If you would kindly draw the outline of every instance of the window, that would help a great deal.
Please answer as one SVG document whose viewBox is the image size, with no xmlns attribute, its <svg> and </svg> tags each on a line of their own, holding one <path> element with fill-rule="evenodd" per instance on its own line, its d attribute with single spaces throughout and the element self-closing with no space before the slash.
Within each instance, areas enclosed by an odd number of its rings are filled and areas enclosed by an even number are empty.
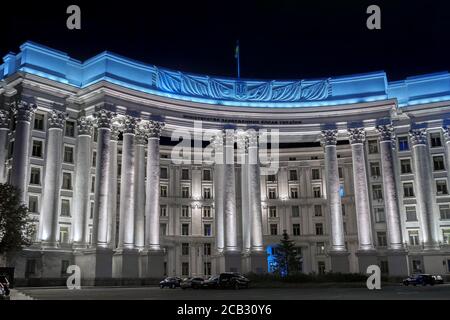
<svg viewBox="0 0 450 320">
<path fill-rule="evenodd" d="M 62 189 L 71 190 L 72 188 L 72 177 L 71 173 L 65 172 L 63 172 L 62 187 Z"/>
<path fill-rule="evenodd" d="M 182 275 L 184 276 L 188 276 L 189 274 L 189 263 L 187 262 L 182 262 Z"/>
<path fill-rule="evenodd" d="M 64 162 L 69 163 L 73 163 L 74 159 L 74 151 L 73 147 L 65 146 L 64 149 Z"/>
<path fill-rule="evenodd" d="M 204 224 L 204 236 L 212 236 L 212 231 L 211 224 Z"/>
<path fill-rule="evenodd" d="M 160 196 L 163 197 L 167 197 L 167 186 L 160 186 Z"/>
<path fill-rule="evenodd" d="M 343 217 L 344 216 L 346 215 L 346 208 L 345 204 L 341 204 L 341 209 Z"/>
<path fill-rule="evenodd" d="M 165 223 L 160 223 L 160 236 L 166 236 L 167 234 L 167 224 Z"/>
<path fill-rule="evenodd" d="M 401 173 L 404 174 L 408 174 L 412 173 L 411 164 L 411 163 L 410 159 L 402 159 L 400 162 L 401 169 Z"/>
<path fill-rule="evenodd" d="M 443 236 L 443 243 L 447 245 L 450 245 L 450 229 L 444 229 L 442 230 Z"/>
<path fill-rule="evenodd" d="M 189 217 L 189 206 L 187 206 L 183 205 L 182 208 L 182 209 L 181 213 L 182 217 Z"/>
<path fill-rule="evenodd" d="M 380 164 L 377 162 L 371 162 L 370 165 L 370 173 L 372 177 L 379 177 L 381 175 L 380 172 Z"/>
<path fill-rule="evenodd" d="M 189 169 L 182 169 L 182 175 L 181 179 L 184 180 L 189 180 Z"/>
<path fill-rule="evenodd" d="M 401 151 L 405 151 L 409 150 L 409 144 L 408 137 L 404 136 L 406 137 L 398 137 L 398 150 Z"/>
<path fill-rule="evenodd" d="M 300 236 L 300 224 L 293 224 L 293 235 L 296 236 Z"/>
<path fill-rule="evenodd" d="M 182 198 L 189 198 L 190 191 L 188 190 L 191 189 L 187 186 L 183 186 L 182 189 Z"/>
<path fill-rule="evenodd" d="M 293 181 L 297 181 L 298 179 L 297 170 L 290 170 L 289 173 L 289 180 Z"/>
<path fill-rule="evenodd" d="M 379 152 L 378 145 L 378 141 L 376 140 L 368 140 L 368 144 L 369 154 L 377 154 Z"/>
<path fill-rule="evenodd" d="M 450 220 L 450 205 L 448 204 L 444 204 L 446 205 L 439 205 L 440 217 L 441 220 Z"/>
<path fill-rule="evenodd" d="M 92 227 L 89 227 L 89 232 L 88 241 L 91 246 L 93 242 L 93 231 Z"/>
<path fill-rule="evenodd" d="M 211 170 L 207 169 L 206 169 L 204 170 L 203 171 L 203 180 L 206 181 L 211 181 Z"/>
<path fill-rule="evenodd" d="M 188 236 L 189 234 L 189 224 L 182 224 L 182 228 L 181 232 L 182 230 L 182 235 L 184 236 Z"/>
<path fill-rule="evenodd" d="M 34 213 L 38 213 L 38 198 L 39 197 L 30 195 L 29 198 L 28 206 L 29 212 Z"/>
<path fill-rule="evenodd" d="M 276 224 L 270 224 L 270 235 L 277 235 L 278 233 L 278 225 Z"/>
<path fill-rule="evenodd" d="M 91 202 L 90 205 L 90 217 L 88 218 L 93 219 L 94 211 L 94 202 Z"/>
<path fill-rule="evenodd" d="M 92 176 L 91 183 L 91 193 L 94 193 L 95 191 L 95 176 Z"/>
<path fill-rule="evenodd" d="M 411 221 L 417 221 L 417 217 L 416 210 L 415 206 L 407 206 L 405 207 L 406 217 L 406 221 L 410 222 Z"/>
<path fill-rule="evenodd" d="M 40 185 L 40 168 L 32 167 L 31 169 L 30 180 L 30 184 L 39 185 Z"/>
<path fill-rule="evenodd" d="M 70 137 L 74 137 L 75 135 L 75 122 L 71 121 L 66 121 L 65 128 L 65 136 Z"/>
<path fill-rule="evenodd" d="M 211 189 L 209 188 L 204 188 L 203 193 L 204 200 L 205 199 L 211 199 Z"/>
<path fill-rule="evenodd" d="M 207 276 L 211 275 L 211 262 L 204 262 L 204 275 L 209 275 Z"/>
<path fill-rule="evenodd" d="M 436 183 L 436 189 L 437 195 L 447 195 L 448 193 L 446 180 L 437 180 Z"/>
<path fill-rule="evenodd" d="M 92 167 L 96 167 L 96 155 L 97 155 L 96 151 L 93 151 L 92 160 Z"/>
<path fill-rule="evenodd" d="M 297 160 L 296 157 L 289 157 L 289 161 L 296 161 Z"/>
<path fill-rule="evenodd" d="M 323 261 L 318 261 L 318 274 L 321 275 L 325 274 L 325 262 Z"/>
<path fill-rule="evenodd" d="M 380 263 L 380 270 L 382 274 L 389 274 L 388 261 L 386 260 L 381 260 Z"/>
<path fill-rule="evenodd" d="M 269 217 L 272 218 L 276 218 L 277 216 L 277 207 L 275 206 L 270 206 L 269 209 Z"/>
<path fill-rule="evenodd" d="M 211 254 L 211 244 L 209 243 L 204 243 L 203 248 L 203 254 L 206 256 L 210 256 Z"/>
<path fill-rule="evenodd" d="M 268 175 L 267 180 L 269 182 L 276 182 L 276 180 L 277 182 L 276 175 L 272 174 L 270 175 Z"/>
<path fill-rule="evenodd" d="M 67 199 L 62 199 L 61 202 L 61 206 L 60 215 L 64 217 L 70 217 L 71 213 L 70 212 L 70 201 Z"/>
<path fill-rule="evenodd" d="M 160 216 L 162 217 L 166 217 L 167 215 L 167 206 L 165 205 L 161 205 L 160 208 Z"/>
<path fill-rule="evenodd" d="M 434 171 L 440 171 L 445 170 L 444 161 L 444 160 L 443 156 L 434 156 L 433 159 L 433 165 Z"/>
<path fill-rule="evenodd" d="M 325 243 L 323 242 L 317 242 L 316 245 L 316 254 L 319 255 L 324 255 L 325 253 Z"/>
<path fill-rule="evenodd" d="M 35 157 L 42 158 L 43 150 L 43 142 L 39 140 L 33 140 L 32 151 L 32 157 Z"/>
<path fill-rule="evenodd" d="M 61 275 L 65 275 L 67 274 L 67 270 L 70 264 L 70 261 L 68 260 L 62 260 L 61 263 Z"/>
<path fill-rule="evenodd" d="M 387 245 L 387 243 L 386 232 L 377 232 L 377 240 L 378 246 L 382 247 L 386 247 Z"/>
<path fill-rule="evenodd" d="M 290 190 L 290 194 L 292 199 L 297 199 L 298 197 L 298 188 L 291 188 Z"/>
<path fill-rule="evenodd" d="M 268 195 L 269 193 L 269 199 L 276 199 L 276 189 L 274 188 L 269 188 Z"/>
<path fill-rule="evenodd" d="M 203 217 L 206 218 L 211 218 L 211 207 L 209 206 L 204 206 L 203 209 Z"/>
<path fill-rule="evenodd" d="M 59 235 L 59 239 L 60 243 L 64 244 L 68 244 L 69 240 L 69 230 L 67 226 L 61 226 L 60 229 Z"/>
<path fill-rule="evenodd" d="M 168 179 L 168 168 L 164 167 L 161 167 L 160 170 L 160 178 L 163 179 Z"/>
<path fill-rule="evenodd" d="M 292 217 L 299 217 L 300 215 L 300 210 L 299 206 L 292 206 L 291 211 L 292 209 Z"/>
<path fill-rule="evenodd" d="M 442 145 L 441 138 L 441 134 L 439 133 L 431 133 L 430 136 L 431 147 L 441 147 Z"/>
<path fill-rule="evenodd" d="M 374 208 L 375 214 L 375 219 L 377 223 L 380 223 L 385 222 L 385 212 L 383 207 L 376 207 L 378 208 Z"/>
<path fill-rule="evenodd" d="M 413 267 L 413 273 L 421 273 L 422 271 L 421 265 L 421 261 L 419 260 L 414 260 L 412 261 Z"/>
<path fill-rule="evenodd" d="M 376 200 L 383 200 L 382 189 L 381 185 L 373 185 L 372 187 L 372 191 L 373 199 Z"/>
<path fill-rule="evenodd" d="M 43 131 L 44 129 L 44 115 L 40 114 L 35 114 L 34 119 L 34 129 L 37 130 Z"/>
<path fill-rule="evenodd" d="M 404 197 L 414 197 L 414 192 L 413 183 L 409 182 L 410 183 L 403 183 L 403 193 Z"/>
<path fill-rule="evenodd" d="M 189 243 L 182 243 L 182 255 L 187 256 L 185 255 L 189 255 Z"/>
<path fill-rule="evenodd" d="M 408 231 L 409 240 L 409 244 L 413 246 L 415 246 L 420 245 L 419 238 L 419 231 L 417 230 L 412 230 Z"/>
<path fill-rule="evenodd" d="M 338 167 L 338 174 L 340 179 L 341 179 L 345 178 L 343 176 L 343 168 L 342 167 Z"/>
<path fill-rule="evenodd" d="M 321 198 L 321 190 L 319 186 L 315 186 L 317 187 L 313 187 L 313 194 L 314 198 Z"/>
<path fill-rule="evenodd" d="M 315 226 L 315 234 L 318 235 L 323 235 L 324 231 L 323 230 L 323 224 L 321 223 L 316 223 Z"/>
<path fill-rule="evenodd" d="M 314 216 L 317 217 L 321 217 L 322 215 L 322 206 L 320 205 L 314 205 Z"/>
<path fill-rule="evenodd" d="M 320 170 L 316 168 L 313 168 L 312 170 L 311 168 L 312 180 L 319 180 L 320 178 Z"/>
<path fill-rule="evenodd" d="M 36 266 L 36 260 L 34 259 L 27 259 L 26 264 L 25 270 L 26 276 L 29 275 L 33 275 L 35 274 Z"/>
</svg>

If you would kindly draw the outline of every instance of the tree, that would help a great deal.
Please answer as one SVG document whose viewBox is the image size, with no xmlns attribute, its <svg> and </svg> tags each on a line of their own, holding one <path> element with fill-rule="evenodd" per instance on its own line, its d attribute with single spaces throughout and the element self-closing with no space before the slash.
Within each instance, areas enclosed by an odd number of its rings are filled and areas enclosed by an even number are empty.
<svg viewBox="0 0 450 320">
<path fill-rule="evenodd" d="M 283 230 L 282 240 L 280 238 L 280 243 L 276 248 L 274 257 L 275 259 L 275 272 L 279 273 L 282 276 L 291 275 L 295 273 L 300 271 L 300 266 L 299 262 L 297 258 L 297 250 L 295 246 L 295 242 L 289 238 L 289 236 L 285 230 Z"/>
<path fill-rule="evenodd" d="M 13 254 L 17 251 L 21 250 L 23 246 L 29 246 L 32 242 L 32 236 L 34 233 L 34 227 L 28 213 L 28 209 L 25 205 L 21 203 L 20 197 L 21 193 L 20 189 L 9 184 L 0 184 L 0 255 Z"/>
</svg>

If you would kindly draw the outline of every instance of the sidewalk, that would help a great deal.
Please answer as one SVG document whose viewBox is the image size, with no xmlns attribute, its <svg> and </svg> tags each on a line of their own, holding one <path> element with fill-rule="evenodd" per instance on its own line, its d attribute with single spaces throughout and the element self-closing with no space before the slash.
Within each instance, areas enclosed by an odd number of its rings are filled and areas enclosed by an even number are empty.
<svg viewBox="0 0 450 320">
<path fill-rule="evenodd" d="M 11 289 L 10 292 L 10 300 L 35 300 L 31 297 L 26 295 L 15 289 Z"/>
</svg>

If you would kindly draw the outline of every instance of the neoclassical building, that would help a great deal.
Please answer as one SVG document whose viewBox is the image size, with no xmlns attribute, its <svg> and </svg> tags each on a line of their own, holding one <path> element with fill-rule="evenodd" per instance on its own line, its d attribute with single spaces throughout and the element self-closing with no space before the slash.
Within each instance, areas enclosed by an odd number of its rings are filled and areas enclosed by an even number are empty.
<svg viewBox="0 0 450 320">
<path fill-rule="evenodd" d="M 27 41 L 17 54 L 7 53 L 0 68 L 0 183 L 8 182 L 18 187 L 36 227 L 34 243 L 15 257 L 15 277 L 19 279 L 64 279 L 68 265 L 79 265 L 84 283 L 101 283 L 116 279 L 158 278 L 167 275 L 204 277 L 224 271 L 263 273 L 273 269 L 276 249 L 284 229 L 296 243 L 298 260 L 303 272 L 365 272 L 368 265 L 377 264 L 385 274 L 398 277 L 414 272 L 450 274 L 450 197 L 448 188 L 450 169 L 450 138 L 448 128 L 450 105 L 450 75 L 446 72 L 408 78 L 402 81 L 389 82 L 384 72 L 311 80 L 245 80 L 202 76 L 164 69 L 105 52 L 83 62 L 73 59 L 65 53 Z"/>
</svg>

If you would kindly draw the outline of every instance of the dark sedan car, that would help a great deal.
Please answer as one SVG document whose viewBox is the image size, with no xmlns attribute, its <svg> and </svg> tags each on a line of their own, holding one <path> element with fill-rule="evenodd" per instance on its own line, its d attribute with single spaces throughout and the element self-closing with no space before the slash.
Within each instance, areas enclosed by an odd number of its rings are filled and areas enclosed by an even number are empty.
<svg viewBox="0 0 450 320">
<path fill-rule="evenodd" d="M 403 280 L 403 284 L 407 286 L 410 285 L 416 286 L 417 285 L 422 285 L 424 286 L 428 284 L 430 285 L 434 285 L 435 283 L 435 279 L 432 275 L 426 274 L 415 274 Z"/>
<path fill-rule="evenodd" d="M 174 277 L 168 277 L 166 278 L 160 282 L 160 288 L 162 289 L 168 287 L 166 288 L 170 288 L 174 289 L 178 287 L 180 287 L 181 279 L 182 278 Z"/>
<path fill-rule="evenodd" d="M 203 278 L 197 277 L 189 277 L 191 278 L 186 278 L 181 282 L 180 287 L 183 289 L 191 288 L 194 289 L 198 289 L 202 287 L 204 280 Z"/>
<path fill-rule="evenodd" d="M 203 282 L 203 287 L 208 288 L 214 288 L 218 289 L 231 288 L 236 289 L 245 288 L 249 287 L 250 280 L 244 276 L 238 273 L 221 273 L 220 275 L 214 276 Z"/>
</svg>

